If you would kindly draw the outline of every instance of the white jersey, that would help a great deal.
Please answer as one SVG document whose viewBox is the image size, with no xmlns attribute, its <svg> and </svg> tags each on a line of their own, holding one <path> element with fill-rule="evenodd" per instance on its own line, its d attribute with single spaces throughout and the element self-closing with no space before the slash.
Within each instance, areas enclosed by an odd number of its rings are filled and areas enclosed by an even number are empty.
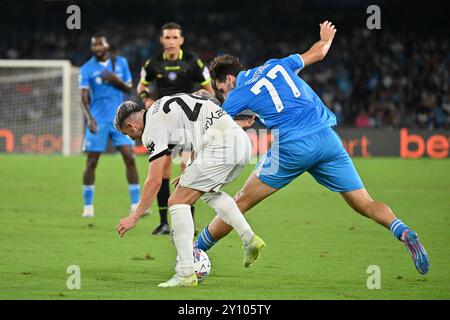
<svg viewBox="0 0 450 320">
<path fill-rule="evenodd" d="M 240 128 L 226 112 L 213 102 L 200 96 L 192 94 L 178 94 L 170 96 L 166 96 L 156 101 L 144 114 L 144 129 L 142 137 L 142 143 L 148 149 L 149 155 L 149 162 L 169 153 L 169 150 L 176 145 L 192 146 L 193 151 L 198 152 L 208 145 L 221 138 L 229 129 Z"/>
</svg>

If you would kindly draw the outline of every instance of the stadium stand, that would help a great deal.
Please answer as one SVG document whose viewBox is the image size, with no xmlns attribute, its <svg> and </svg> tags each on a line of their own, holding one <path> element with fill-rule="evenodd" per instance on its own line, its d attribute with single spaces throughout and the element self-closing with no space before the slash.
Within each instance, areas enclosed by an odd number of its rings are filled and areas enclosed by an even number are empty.
<svg viewBox="0 0 450 320">
<path fill-rule="evenodd" d="M 216 54 L 229 53 L 239 56 L 245 65 L 252 66 L 264 62 L 267 58 L 285 55 L 304 50 L 317 38 L 318 22 L 326 18 L 331 18 L 339 30 L 330 55 L 321 63 L 304 70 L 302 75 L 320 95 L 337 116 L 341 124 L 348 126 L 380 128 L 384 127 L 432 129 L 450 128 L 450 106 L 449 75 L 450 65 L 449 42 L 449 30 L 437 28 L 437 23 L 446 17 L 434 14 L 433 20 L 415 20 L 414 29 L 395 24 L 395 17 L 389 17 L 389 11 L 383 11 L 383 32 L 366 29 L 365 24 L 367 1 L 306 1 L 287 1 L 280 8 L 275 1 L 260 2 L 248 1 L 238 6 L 236 0 L 224 4 L 199 0 L 193 1 L 169 1 L 162 6 L 153 0 L 111 4 L 110 0 L 98 3 L 79 1 L 82 12 L 82 29 L 78 31 L 64 31 L 53 26 L 65 23 L 66 15 L 64 9 L 67 4 L 59 2 L 41 3 L 37 1 L 15 2 L 11 13 L 0 22 L 3 31 L 0 37 L 0 59 L 70 59 L 74 65 L 80 66 L 90 54 L 89 36 L 98 30 L 105 31 L 118 52 L 128 58 L 136 85 L 142 63 L 159 48 L 158 37 L 159 27 L 170 19 L 180 22 L 188 35 L 186 47 L 194 48 L 203 60 L 209 62 Z M 410 14 L 425 8 L 413 7 L 405 1 L 397 1 L 398 5 L 409 6 L 402 21 Z M 347 6 L 345 15 L 339 14 L 337 8 Z M 263 21 L 278 20 L 267 27 Z M 27 16 L 27 24 L 16 23 Z M 429 38 L 430 30 L 434 36 Z"/>
</svg>

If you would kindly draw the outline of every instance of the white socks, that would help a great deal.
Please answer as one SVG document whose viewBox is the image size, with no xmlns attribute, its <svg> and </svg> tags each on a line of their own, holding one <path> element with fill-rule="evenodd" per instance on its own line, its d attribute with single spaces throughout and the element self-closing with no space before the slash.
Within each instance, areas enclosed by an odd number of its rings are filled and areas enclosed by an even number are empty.
<svg viewBox="0 0 450 320">
<path fill-rule="evenodd" d="M 191 276 L 194 272 L 193 246 L 194 230 L 194 225 L 191 213 L 191 206 L 184 204 L 177 204 L 168 208 L 171 216 L 171 236 L 177 250 L 178 256 L 178 262 L 175 269 L 176 273 L 183 277 Z"/>
<path fill-rule="evenodd" d="M 177 250 L 178 258 L 178 262 L 175 269 L 176 273 L 183 277 L 187 277 L 194 274 L 193 245 L 194 231 L 194 223 L 192 218 L 190 206 L 185 204 L 177 204 L 168 208 L 171 216 L 171 236 Z M 208 205 L 214 209 L 221 219 L 234 228 L 239 235 L 245 247 L 252 241 L 254 234 L 250 226 L 239 209 L 234 199 L 224 192 L 216 192 L 214 193 L 206 193 L 201 197 Z"/>
<path fill-rule="evenodd" d="M 93 205 L 84 205 L 84 210 L 82 216 L 82 217 L 89 218 L 94 217 L 94 209 Z"/>
<path fill-rule="evenodd" d="M 239 209 L 236 203 L 233 198 L 224 192 L 220 191 L 221 192 L 210 193 L 206 193 L 201 197 L 208 205 L 214 209 L 221 219 L 231 226 L 239 235 L 245 246 L 247 245 L 252 241 L 254 234 L 250 226 Z"/>
</svg>

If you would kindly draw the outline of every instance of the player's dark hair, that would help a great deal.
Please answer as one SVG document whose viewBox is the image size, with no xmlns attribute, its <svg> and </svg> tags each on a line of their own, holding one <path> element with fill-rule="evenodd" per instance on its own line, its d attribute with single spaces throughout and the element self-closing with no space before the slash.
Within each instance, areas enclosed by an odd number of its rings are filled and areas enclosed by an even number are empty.
<svg viewBox="0 0 450 320">
<path fill-rule="evenodd" d="M 103 32 L 97 32 L 93 34 L 92 37 L 93 38 L 105 38 L 107 41 L 108 39 L 107 35 Z"/>
<path fill-rule="evenodd" d="M 180 33 L 181 37 L 183 35 L 183 31 L 181 25 L 177 23 L 173 22 L 168 22 L 170 23 L 165 23 L 161 28 L 161 35 L 162 35 L 164 30 L 171 30 L 175 29 L 180 31 Z"/>
<path fill-rule="evenodd" d="M 146 108 L 144 106 L 139 104 L 132 101 L 124 101 L 118 108 L 115 115 L 114 124 L 116 128 L 120 131 L 122 128 L 123 124 L 127 118 L 131 116 L 134 113 L 140 112 L 142 110 Z"/>
<path fill-rule="evenodd" d="M 210 65 L 210 75 L 213 80 L 218 80 L 221 82 L 225 82 L 226 76 L 230 74 L 236 77 L 240 71 L 244 70 L 243 66 L 240 62 L 238 58 L 228 54 L 218 56 L 214 58 Z"/>
<path fill-rule="evenodd" d="M 112 69 L 114 73 L 115 71 L 116 63 L 117 59 L 117 55 L 115 47 L 113 44 L 109 43 L 107 35 L 103 32 L 97 32 L 93 34 L 91 38 L 103 38 L 108 42 L 109 46 L 109 50 L 112 64 Z"/>
</svg>

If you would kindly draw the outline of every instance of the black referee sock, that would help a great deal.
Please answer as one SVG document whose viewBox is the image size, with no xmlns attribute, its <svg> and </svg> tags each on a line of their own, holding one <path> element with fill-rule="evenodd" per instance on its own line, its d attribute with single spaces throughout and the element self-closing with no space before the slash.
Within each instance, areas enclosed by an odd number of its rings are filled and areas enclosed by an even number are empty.
<svg viewBox="0 0 450 320">
<path fill-rule="evenodd" d="M 167 214 L 168 204 L 168 200 L 170 196 L 170 185 L 169 183 L 170 179 L 162 179 L 162 182 L 161 187 L 157 195 L 157 200 L 159 208 L 160 220 L 160 224 L 168 224 Z"/>
</svg>

